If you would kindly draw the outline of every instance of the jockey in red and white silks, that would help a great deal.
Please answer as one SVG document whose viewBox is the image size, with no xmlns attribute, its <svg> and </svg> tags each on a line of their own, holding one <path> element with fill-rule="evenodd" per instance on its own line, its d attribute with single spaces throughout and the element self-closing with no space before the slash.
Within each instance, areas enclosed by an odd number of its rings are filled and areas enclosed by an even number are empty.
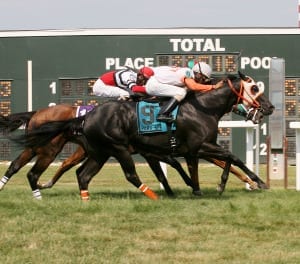
<svg viewBox="0 0 300 264">
<path fill-rule="evenodd" d="M 211 69 L 209 65 L 203 62 L 200 62 L 194 65 L 193 69 L 186 67 L 178 67 L 162 66 L 153 68 L 154 74 L 147 82 L 145 86 L 146 93 L 150 95 L 165 97 L 172 97 L 168 104 L 163 107 L 162 108 L 156 120 L 167 122 L 172 122 L 174 118 L 169 115 L 173 111 L 180 101 L 182 101 L 186 95 L 188 89 L 195 91 L 206 92 L 211 90 L 222 86 L 223 82 L 213 85 L 202 84 L 205 79 L 209 79 L 211 74 Z"/>
<path fill-rule="evenodd" d="M 93 86 L 93 92 L 96 96 L 118 98 L 128 98 L 133 93 L 132 89 L 139 90 L 140 87 L 143 91 L 144 87 L 142 87 L 153 74 L 152 68 L 147 67 L 142 67 L 138 73 L 130 69 L 125 69 L 107 72 L 100 76 Z"/>
</svg>

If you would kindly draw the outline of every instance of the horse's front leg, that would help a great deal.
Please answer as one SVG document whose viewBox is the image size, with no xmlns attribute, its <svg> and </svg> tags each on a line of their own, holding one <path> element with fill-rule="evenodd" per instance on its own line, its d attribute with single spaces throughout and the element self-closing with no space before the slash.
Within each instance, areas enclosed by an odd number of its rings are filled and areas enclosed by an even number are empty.
<svg viewBox="0 0 300 264">
<path fill-rule="evenodd" d="M 231 165 L 231 163 L 227 161 L 225 164 L 221 177 L 221 183 L 218 185 L 217 190 L 220 193 L 218 194 L 222 194 L 224 192 L 228 178 Z"/>
<path fill-rule="evenodd" d="M 189 156 L 190 157 L 185 157 L 187 164 L 188 168 L 191 178 L 193 185 L 192 187 L 193 189 L 192 193 L 195 195 L 200 196 L 202 195 L 202 191 L 201 191 L 199 182 L 198 165 L 198 161 L 199 161 L 197 157 L 193 157 Z"/>
<path fill-rule="evenodd" d="M 193 183 L 191 179 L 184 170 L 179 162 L 174 158 L 170 156 L 167 156 L 163 158 L 163 161 L 167 163 L 173 167 L 173 168 L 177 170 L 177 171 L 180 175 L 186 184 L 186 185 L 191 187 L 192 189 L 193 187 Z"/>
<path fill-rule="evenodd" d="M 174 194 L 172 190 L 162 169 L 159 162 L 156 158 L 153 158 L 145 156 L 144 157 L 150 166 L 150 167 L 159 181 L 163 186 L 168 196 L 174 196 Z"/>
<path fill-rule="evenodd" d="M 258 187 L 257 183 L 251 180 L 247 175 L 243 174 L 235 168 L 232 166 L 230 166 L 230 172 L 232 173 L 238 178 L 242 181 L 249 184 L 251 190 L 258 189 Z M 225 168 L 226 162 L 221 160 L 210 158 L 205 157 L 206 160 L 213 163 L 223 169 Z"/>
<path fill-rule="evenodd" d="M 234 165 L 238 167 L 243 171 L 244 171 L 247 176 L 253 181 L 257 183 L 258 187 L 262 189 L 268 189 L 267 185 L 253 172 L 237 157 L 232 153 L 231 152 L 226 150 L 220 146 L 215 143 L 216 144 L 208 143 L 204 143 L 202 146 L 202 150 L 198 152 L 198 156 L 204 156 L 216 159 L 229 161 Z"/>
<path fill-rule="evenodd" d="M 233 163 L 234 165 L 238 167 L 246 173 L 252 181 L 256 182 L 259 188 L 263 189 L 267 189 L 269 188 L 265 182 L 257 175 L 252 171 L 239 159 L 233 155 L 232 157 Z"/>
<path fill-rule="evenodd" d="M 232 153 L 228 151 L 223 150 L 223 153 L 220 154 L 216 149 L 215 153 L 218 153 L 219 157 L 223 157 L 225 159 L 223 160 L 231 161 L 232 164 L 240 168 L 250 179 L 248 182 L 249 182 L 250 186 L 252 186 L 252 189 L 257 189 L 257 186 L 262 189 L 268 189 L 268 187 L 264 182 L 263 180 L 258 177 L 260 176 L 257 175 L 246 166 L 244 162 L 243 162 L 237 157 Z M 253 184 L 254 181 L 257 184 Z"/>
</svg>

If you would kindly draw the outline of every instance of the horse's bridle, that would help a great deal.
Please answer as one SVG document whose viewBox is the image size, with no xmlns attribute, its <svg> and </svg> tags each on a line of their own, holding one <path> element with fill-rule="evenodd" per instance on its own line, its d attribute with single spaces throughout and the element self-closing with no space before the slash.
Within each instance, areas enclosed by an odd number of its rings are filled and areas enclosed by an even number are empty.
<svg viewBox="0 0 300 264">
<path fill-rule="evenodd" d="M 259 102 L 249 94 L 246 90 L 244 86 L 243 81 L 240 82 L 240 88 L 239 92 L 237 92 L 232 83 L 230 79 L 226 80 L 231 90 L 237 97 L 237 101 L 233 108 L 237 108 L 237 106 L 241 103 L 242 106 L 246 114 L 246 120 L 250 120 L 255 124 L 260 123 L 258 122 L 262 119 L 262 115 Z M 248 97 L 252 99 L 250 100 L 244 96 L 244 92 L 246 92 L 248 96 Z M 244 104 L 244 101 L 248 103 L 248 104 L 247 108 Z"/>
<path fill-rule="evenodd" d="M 245 92 L 247 92 L 244 88 L 243 82 L 241 80 L 240 85 L 241 86 L 239 92 L 237 92 L 232 83 L 230 79 L 227 79 L 227 82 L 229 86 L 233 93 L 237 95 L 237 100 L 236 105 L 240 103 L 242 100 L 242 102 L 245 101 L 249 104 L 250 107 L 248 108 L 260 108 L 260 105 L 258 101 L 249 94 L 248 95 L 251 99 L 252 100 L 247 99 L 243 94 Z"/>
</svg>

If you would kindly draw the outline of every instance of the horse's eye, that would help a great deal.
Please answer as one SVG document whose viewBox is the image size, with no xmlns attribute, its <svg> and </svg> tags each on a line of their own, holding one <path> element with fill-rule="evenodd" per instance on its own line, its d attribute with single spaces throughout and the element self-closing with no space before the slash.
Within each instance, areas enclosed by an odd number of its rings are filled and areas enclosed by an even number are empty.
<svg viewBox="0 0 300 264">
<path fill-rule="evenodd" d="M 259 91 L 259 90 L 258 86 L 254 85 L 251 87 L 251 93 L 254 94 L 258 93 Z"/>
</svg>

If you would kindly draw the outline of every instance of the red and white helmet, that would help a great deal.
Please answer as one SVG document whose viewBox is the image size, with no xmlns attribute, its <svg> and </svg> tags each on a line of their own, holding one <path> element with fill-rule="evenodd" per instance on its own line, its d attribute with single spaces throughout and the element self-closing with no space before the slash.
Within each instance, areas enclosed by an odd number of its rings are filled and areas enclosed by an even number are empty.
<svg viewBox="0 0 300 264">
<path fill-rule="evenodd" d="M 143 75 L 144 77 L 148 79 L 152 76 L 154 75 L 154 71 L 149 67 L 142 67 L 139 71 L 139 73 Z"/>
</svg>

